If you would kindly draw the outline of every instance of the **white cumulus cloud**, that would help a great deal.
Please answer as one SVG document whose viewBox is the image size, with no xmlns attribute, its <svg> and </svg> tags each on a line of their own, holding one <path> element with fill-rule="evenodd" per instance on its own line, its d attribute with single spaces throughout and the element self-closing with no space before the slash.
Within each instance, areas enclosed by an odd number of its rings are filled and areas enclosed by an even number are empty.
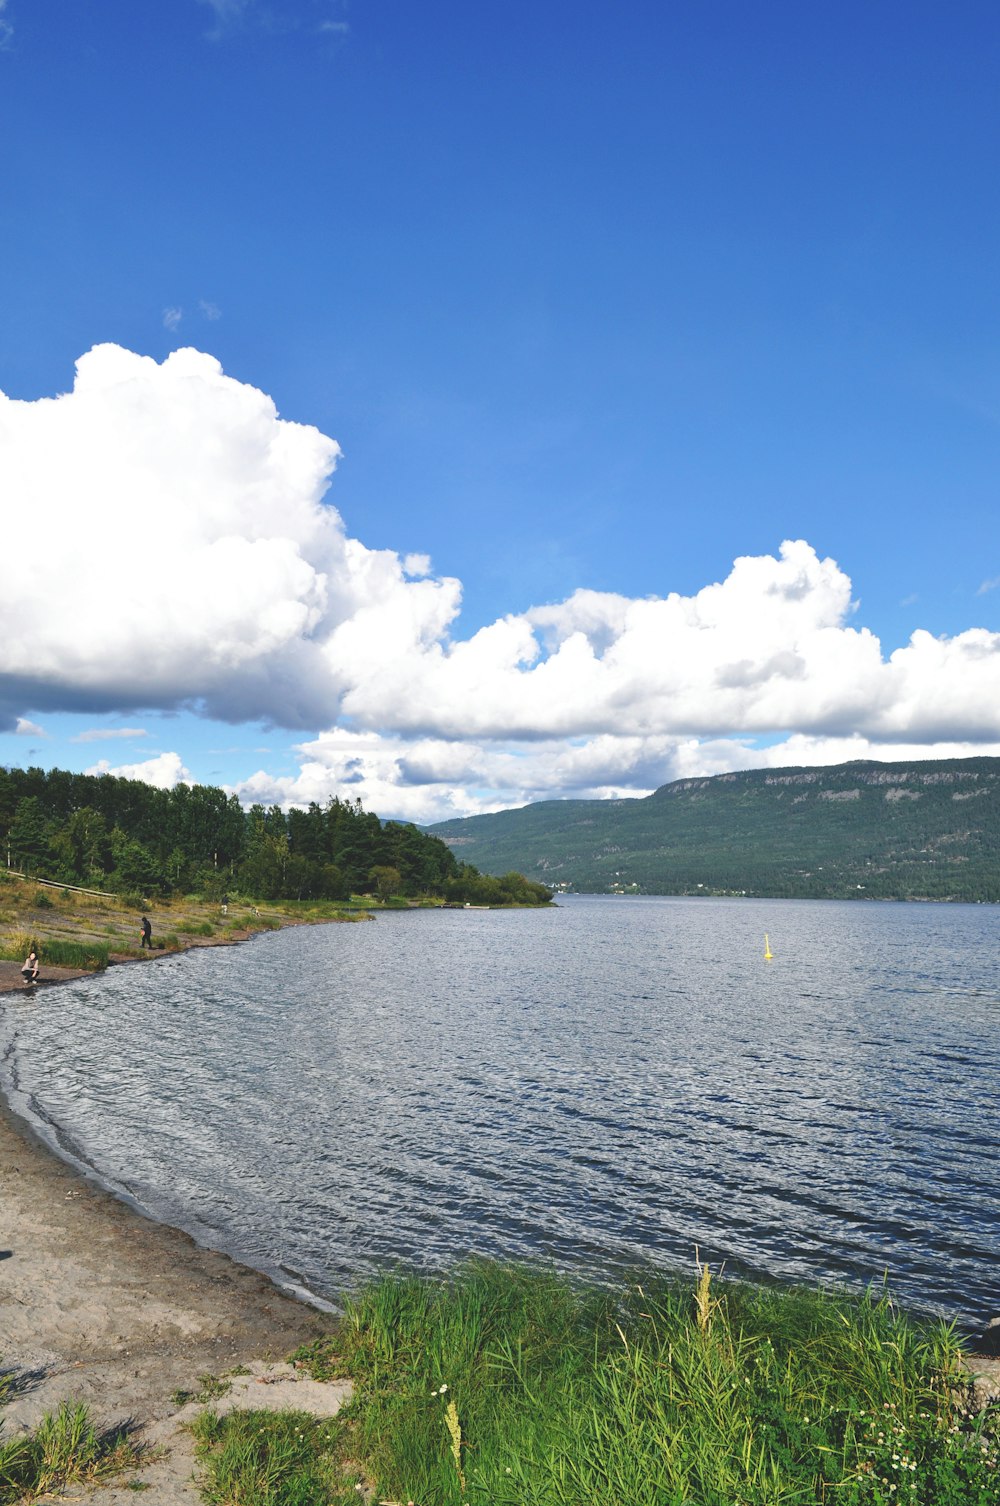
<svg viewBox="0 0 1000 1506">
<path fill-rule="evenodd" d="M 883 761 L 1000 755 L 1000 738 L 991 743 L 885 743 L 861 737 L 813 737 L 795 734 L 762 748 L 741 738 L 599 737 L 578 742 L 545 741 L 515 748 L 471 742 L 463 743 L 333 731 L 298 747 L 300 767 L 295 775 L 276 776 L 262 770 L 231 788 L 243 802 L 286 807 L 348 796 L 386 817 L 428 823 L 561 798 L 612 799 L 640 797 L 673 780 L 755 768 L 830 765 L 861 759 Z"/>
<path fill-rule="evenodd" d="M 150 759 L 138 763 L 112 766 L 108 760 L 102 760 L 83 771 L 89 775 L 109 775 L 129 779 L 139 780 L 162 789 L 170 789 L 179 783 L 194 783 L 192 776 L 185 767 L 180 756 L 174 752 L 165 752 Z"/>
<path fill-rule="evenodd" d="M 267 394 L 227 377 L 212 356 L 182 348 L 160 362 L 103 344 L 80 359 L 72 392 L 31 403 L 0 397 L 0 723 L 10 729 L 31 710 L 119 711 L 188 708 L 224 721 L 261 721 L 306 733 L 296 776 L 277 778 L 263 770 L 238 788 L 242 798 L 300 802 L 348 790 L 382 813 L 422 819 L 566 794 L 605 796 L 644 792 L 678 775 L 765 764 L 985 751 L 1000 747 L 1000 635 L 977 626 L 941 639 L 920 629 L 890 655 L 861 620 L 846 571 L 802 540 L 785 540 L 775 554 L 738 557 L 726 577 L 686 596 L 669 590 L 647 599 L 585 589 L 459 635 L 460 582 L 435 576 L 427 555 L 370 549 L 348 533 L 326 494 L 341 450 L 318 429 L 281 418 Z M 131 767 L 157 779 L 186 777 L 179 754 Z M 45 538 L 45 577 L 20 566 Z"/>
<path fill-rule="evenodd" d="M 32 704 L 84 710 L 192 705 L 223 720 L 266 718 L 291 727 L 322 727 L 335 717 L 340 696 L 353 682 L 329 647 L 338 626 L 356 616 L 403 621 L 414 646 L 438 639 L 459 607 L 455 581 L 409 580 L 398 556 L 346 539 L 339 515 L 322 500 L 340 448 L 314 428 L 283 421 L 265 394 L 224 376 L 216 360 L 192 350 L 177 350 L 161 364 L 106 344 L 79 360 L 73 392 L 54 399 L 20 403 L 0 395 L 0 496 L 4 503 L 4 548 L 0 555 L 0 703 L 10 715 Z M 45 581 L 20 567 L 41 537 L 46 539 Z"/>
</svg>

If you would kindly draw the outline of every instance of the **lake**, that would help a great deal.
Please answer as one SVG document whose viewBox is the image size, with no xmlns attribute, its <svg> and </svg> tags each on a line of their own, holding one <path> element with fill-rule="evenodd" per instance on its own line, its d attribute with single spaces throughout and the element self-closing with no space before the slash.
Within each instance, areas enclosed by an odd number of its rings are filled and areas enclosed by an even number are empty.
<svg viewBox="0 0 1000 1506">
<path fill-rule="evenodd" d="M 292 928 L 239 946 L 196 951 L 4 1001 L 0 1013 L 0 1083 L 48 1141 L 157 1218 L 330 1301 L 376 1271 L 441 1269 L 470 1254 L 540 1260 L 605 1280 L 642 1265 L 692 1269 L 696 1251 L 735 1274 L 863 1285 L 884 1277 L 902 1303 L 974 1326 L 1000 1311 L 997 1266 L 1000 1249 L 1000 989 L 997 974 L 998 911 L 993 907 L 577 896 L 545 911 L 387 911 L 371 923 Z"/>
</svg>

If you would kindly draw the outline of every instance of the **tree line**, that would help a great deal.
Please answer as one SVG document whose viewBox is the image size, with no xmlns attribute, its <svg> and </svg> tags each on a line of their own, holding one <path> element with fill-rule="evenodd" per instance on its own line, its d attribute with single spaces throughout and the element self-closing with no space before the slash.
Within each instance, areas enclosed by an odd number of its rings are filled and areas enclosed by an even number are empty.
<svg viewBox="0 0 1000 1506">
<path fill-rule="evenodd" d="M 62 883 L 142 895 L 197 892 L 211 898 L 234 892 L 256 899 L 345 899 L 354 894 L 373 894 L 381 899 L 425 896 L 472 904 L 541 904 L 551 899 L 550 891 L 514 872 L 497 879 L 459 861 L 445 843 L 410 824 L 381 820 L 358 800 L 335 798 L 288 811 L 256 804 L 247 810 L 218 787 L 179 784 L 169 791 L 113 775 L 81 775 L 58 770 L 0 768 L 0 838 L 7 867 Z"/>
</svg>

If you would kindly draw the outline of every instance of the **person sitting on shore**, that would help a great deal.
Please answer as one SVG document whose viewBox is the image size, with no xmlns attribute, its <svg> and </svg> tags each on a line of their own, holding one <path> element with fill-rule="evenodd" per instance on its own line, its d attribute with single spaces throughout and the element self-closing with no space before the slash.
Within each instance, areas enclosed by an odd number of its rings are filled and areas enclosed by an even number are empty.
<svg viewBox="0 0 1000 1506">
<path fill-rule="evenodd" d="M 39 972 L 39 965 L 37 956 L 34 950 L 31 950 L 22 967 L 21 972 L 25 984 L 32 984 L 37 980 Z"/>
</svg>

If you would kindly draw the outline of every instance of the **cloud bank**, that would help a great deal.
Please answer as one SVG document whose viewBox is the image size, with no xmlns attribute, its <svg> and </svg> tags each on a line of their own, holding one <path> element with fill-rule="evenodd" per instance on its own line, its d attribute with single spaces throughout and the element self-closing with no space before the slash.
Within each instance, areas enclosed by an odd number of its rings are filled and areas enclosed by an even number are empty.
<svg viewBox="0 0 1000 1506">
<path fill-rule="evenodd" d="M 104 344 L 80 359 L 72 393 L 31 403 L 0 397 L 0 479 L 4 540 L 0 558 L 0 715 L 10 729 L 30 710 L 98 712 L 187 708 L 224 721 L 263 720 L 304 734 L 299 775 L 279 780 L 262 771 L 239 788 L 241 797 L 301 801 L 347 790 L 378 811 L 425 819 L 563 794 L 614 795 L 645 792 L 675 776 L 755 765 L 1000 751 L 1000 635 L 975 626 L 949 639 L 919 630 L 889 657 L 859 619 L 848 575 L 802 540 L 784 541 L 776 554 L 738 558 L 726 577 L 694 594 L 637 599 L 587 589 L 459 636 L 460 583 L 434 575 L 428 557 L 370 549 L 349 535 L 326 494 L 341 451 L 317 429 L 282 419 L 266 394 L 226 376 L 214 358 L 189 348 L 176 351 L 162 363 Z M 185 777 L 177 754 L 147 777 Z M 44 541 L 45 570 L 25 569 Z"/>
</svg>

